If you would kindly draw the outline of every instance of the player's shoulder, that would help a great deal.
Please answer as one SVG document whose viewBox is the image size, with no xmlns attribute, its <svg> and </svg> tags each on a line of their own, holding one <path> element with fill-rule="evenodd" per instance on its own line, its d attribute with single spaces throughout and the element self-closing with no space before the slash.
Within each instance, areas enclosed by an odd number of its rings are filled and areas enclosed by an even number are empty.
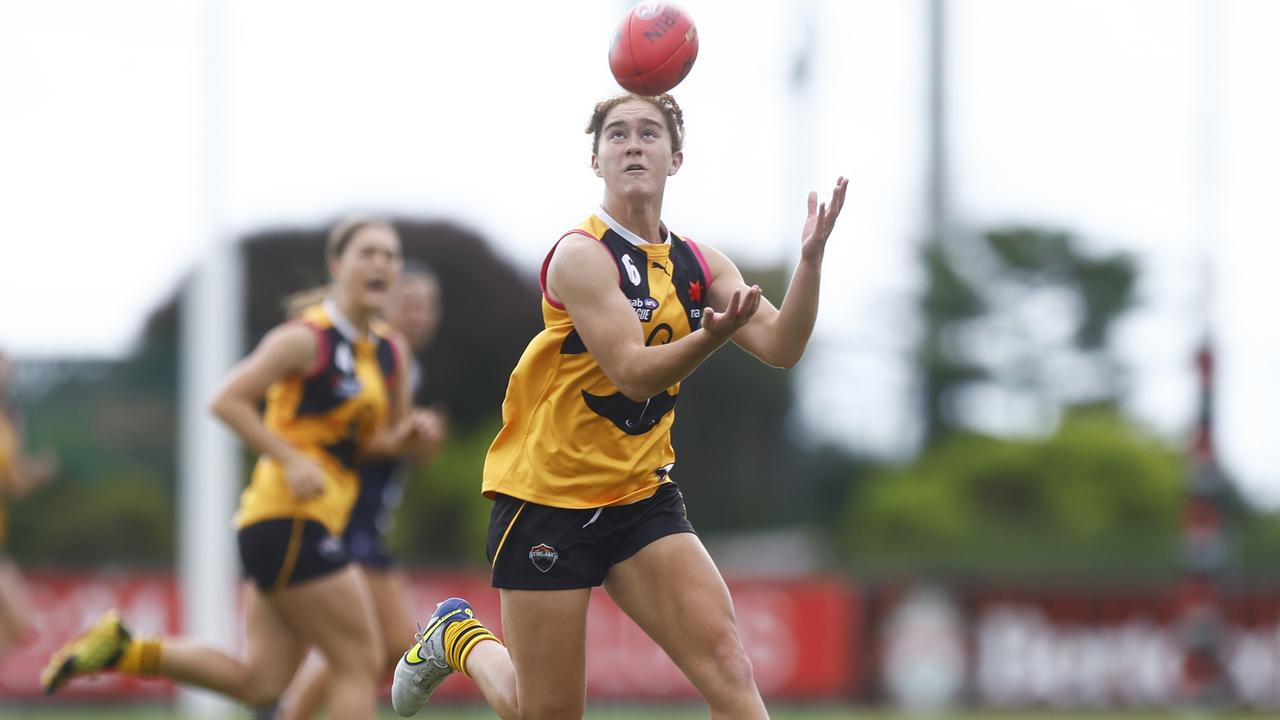
<svg viewBox="0 0 1280 720">
<path fill-rule="evenodd" d="M 572 236 L 576 236 L 585 239 L 590 238 L 598 241 L 601 240 L 609 229 L 608 223 L 597 214 L 593 213 L 577 225 L 564 233 L 561 238 L 562 240 Z"/>
<path fill-rule="evenodd" d="M 582 258 L 594 258 L 597 263 L 608 257 L 604 237 L 609 227 L 598 215 L 592 214 L 576 226 L 563 233 L 556 242 L 548 258 L 551 267 L 570 265 L 582 262 Z M 607 253 L 600 253 L 603 248 Z"/>
</svg>

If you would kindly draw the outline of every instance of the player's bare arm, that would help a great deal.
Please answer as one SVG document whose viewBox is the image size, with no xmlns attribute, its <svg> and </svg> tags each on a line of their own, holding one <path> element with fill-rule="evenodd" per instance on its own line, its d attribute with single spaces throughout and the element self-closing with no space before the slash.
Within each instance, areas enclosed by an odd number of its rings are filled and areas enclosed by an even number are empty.
<svg viewBox="0 0 1280 720">
<path fill-rule="evenodd" d="M 552 297 L 563 303 L 586 347 L 609 379 L 630 399 L 642 402 L 683 380 L 705 359 L 748 322 L 759 306 L 759 289 L 746 290 L 725 303 L 723 312 L 710 312 L 703 318 L 703 329 L 665 345 L 645 346 L 642 327 L 633 310 L 617 286 L 617 269 L 612 259 L 596 239 L 570 234 L 559 243 L 548 269 L 548 290 Z"/>
<path fill-rule="evenodd" d="M 318 494 L 324 486 L 324 472 L 317 462 L 303 454 L 287 441 L 267 428 L 258 410 L 258 404 L 271 384 L 285 377 L 304 373 L 314 366 L 319 348 L 314 329 L 300 323 L 290 323 L 278 327 L 267 334 L 251 354 L 235 366 L 216 395 L 211 406 L 212 412 L 237 434 L 249 449 L 275 458 L 284 468 L 286 480 L 297 497 L 304 499 Z"/>
<path fill-rule="evenodd" d="M 801 233 L 801 255 L 780 309 L 766 299 L 762 300 L 760 309 L 742 330 L 733 335 L 734 342 L 768 365 L 785 368 L 793 367 L 803 355 L 814 326 L 818 307 L 821 268 L 827 241 L 843 206 L 848 180 L 840 176 L 833 190 L 829 202 L 818 204 L 816 192 L 809 192 L 807 217 Z M 735 292 L 740 292 L 748 287 L 736 265 L 724 254 L 705 245 L 701 245 L 712 277 L 709 299 L 714 307 L 725 307 Z"/>
</svg>

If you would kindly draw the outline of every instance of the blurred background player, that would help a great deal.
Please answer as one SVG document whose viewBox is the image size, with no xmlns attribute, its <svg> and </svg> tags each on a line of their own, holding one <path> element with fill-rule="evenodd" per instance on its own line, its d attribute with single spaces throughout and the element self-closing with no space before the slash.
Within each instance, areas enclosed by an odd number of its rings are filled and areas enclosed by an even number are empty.
<svg viewBox="0 0 1280 720">
<path fill-rule="evenodd" d="M 30 611 L 25 582 L 17 567 L 6 553 L 7 520 L 5 502 L 9 498 L 22 498 L 51 479 L 57 473 L 57 459 L 50 451 L 44 450 L 32 456 L 23 455 L 24 439 L 20 424 L 7 404 L 9 383 L 12 371 L 11 364 L 6 355 L 0 351 L 0 658 L 20 641 L 29 628 Z"/>
<path fill-rule="evenodd" d="M 404 635 L 415 623 L 407 605 L 407 582 L 402 572 L 394 567 L 385 543 L 394 514 L 400 503 L 403 483 L 413 464 L 425 463 L 444 440 L 446 429 L 445 417 L 439 412 L 430 408 L 423 415 L 431 421 L 427 428 L 428 454 L 405 461 L 374 459 L 360 465 L 360 490 L 344 534 L 344 543 L 352 560 L 364 575 L 371 594 L 383 648 L 386 652 L 385 672 L 391 672 L 400 656 L 400 644 Z M 416 396 L 424 378 L 418 356 L 431 342 L 439 325 L 442 311 L 438 278 L 432 269 L 423 263 L 410 259 L 405 261 L 384 313 L 385 321 L 401 335 L 412 352 L 407 371 L 410 396 Z M 281 703 L 281 716 L 288 719 L 313 717 L 323 704 L 331 674 L 321 657 L 313 653 L 295 678 Z"/>
<path fill-rule="evenodd" d="M 421 454 L 433 447 L 433 419 L 411 407 L 408 386 L 402 379 L 409 354 L 379 319 L 400 271 L 401 251 L 398 233 L 386 222 L 362 219 L 343 222 L 331 230 L 325 250 L 332 282 L 326 299 L 267 334 L 252 353 L 232 370 L 213 402 L 212 411 L 260 456 L 236 516 L 240 556 L 245 575 L 246 651 L 241 660 L 213 648 L 185 638 L 133 639 L 113 611 L 54 655 L 42 676 L 42 685 L 50 694 L 74 676 L 110 669 L 135 676 L 161 676 L 220 692 L 254 708 L 270 708 L 282 694 L 313 643 L 334 671 L 328 687 L 330 715 L 345 718 L 373 718 L 383 655 L 365 577 L 351 565 L 341 539 L 358 491 L 358 457 Z M 265 396 L 265 413 L 257 411 Z"/>
<path fill-rule="evenodd" d="M 729 338 L 768 365 L 791 368 L 804 353 L 817 315 L 821 267 L 827 240 L 843 204 L 848 181 L 838 178 L 828 205 L 810 191 L 799 261 L 780 309 L 773 307 L 724 254 L 671 233 L 660 219 L 666 182 L 682 166 L 683 115 L 672 96 L 620 95 L 597 104 L 587 130 L 593 137 L 591 167 L 605 182 L 604 202 L 585 222 L 562 236 L 544 260 L 542 276 L 544 330 L 530 342 L 512 374 L 503 406 L 503 425 L 486 458 L 482 491 L 493 500 L 487 548 L 494 585 L 500 592 L 505 648 L 460 598 L 444 600 L 396 668 L 392 702 L 402 716 L 416 713 L 442 680 L 455 669 L 471 676 L 492 708 L 504 719 L 582 718 L 586 691 L 586 617 L 592 587 L 603 584 L 617 605 L 663 648 L 708 703 L 713 719 L 751 720 L 768 717 L 738 632 L 728 587 L 687 519 L 682 495 L 670 477 L 675 458 L 669 438 L 681 382 Z"/>
</svg>

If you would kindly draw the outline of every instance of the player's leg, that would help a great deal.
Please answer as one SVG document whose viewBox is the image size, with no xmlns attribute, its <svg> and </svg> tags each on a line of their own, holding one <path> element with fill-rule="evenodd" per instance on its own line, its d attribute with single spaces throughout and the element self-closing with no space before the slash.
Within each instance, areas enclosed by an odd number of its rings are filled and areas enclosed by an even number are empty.
<svg viewBox="0 0 1280 720">
<path fill-rule="evenodd" d="M 269 706 L 282 692 L 305 652 L 306 645 L 292 629 L 287 620 L 252 582 L 246 584 L 245 599 L 247 652 L 243 661 L 190 638 L 133 638 L 112 610 L 88 630 L 56 652 L 40 678 L 45 691 L 51 694 L 73 677 L 109 670 L 140 677 L 164 677 L 218 692 L 252 707 Z"/>
<path fill-rule="evenodd" d="M 755 684 L 750 663 L 738 634 L 730 594 L 717 568 L 696 535 L 686 532 L 660 537 L 613 567 L 606 578 L 605 587 L 620 608 L 663 648 L 709 703 L 712 719 L 746 720 L 769 717 Z"/>
<path fill-rule="evenodd" d="M 569 720 L 582 717 L 585 704 L 585 627 L 590 588 L 566 590 L 501 590 L 503 628 L 509 647 L 498 642 L 474 616 L 468 603 L 452 597 L 439 605 L 416 644 L 399 661 L 392 690 L 393 706 L 403 716 L 415 715 L 443 679 L 454 671 L 465 671 L 477 685 L 489 706 L 504 720 Z"/>
<path fill-rule="evenodd" d="M 506 720 L 538 718 L 581 718 L 585 703 L 585 625 L 591 587 L 602 582 L 609 565 L 589 527 L 597 511 L 547 507 L 499 494 L 491 511 L 487 550 L 492 566 L 492 583 L 501 593 L 503 630 L 510 647 L 488 640 L 466 601 L 451 599 L 440 604 L 419 640 L 398 662 L 392 691 L 393 706 L 403 715 L 415 714 L 448 673 L 463 669 L 472 677 L 492 708 Z"/>
<path fill-rule="evenodd" d="M 327 685 L 329 677 L 328 667 L 321 653 L 314 650 L 309 652 L 281 697 L 277 713 L 280 720 L 302 720 L 316 716 L 324 705 L 327 697 Z"/>
<path fill-rule="evenodd" d="M 280 697 L 304 656 L 308 645 L 293 628 L 281 611 L 252 581 L 245 583 L 246 646 L 243 660 L 236 659 L 206 645 L 187 638 L 173 638 L 162 641 L 156 674 L 182 683 L 194 685 L 222 693 L 252 708 L 270 706 Z"/>
<path fill-rule="evenodd" d="M 383 667 L 385 672 L 392 672 L 400 656 L 400 647 L 407 632 L 415 627 L 408 603 L 408 582 L 403 572 L 398 570 L 368 567 L 362 567 L 373 601 L 378 630 L 381 634 L 384 657 Z"/>
<path fill-rule="evenodd" d="M 492 695 L 508 699 L 500 693 L 510 687 L 505 673 L 513 674 L 516 705 L 520 720 L 545 720 L 582 718 L 585 708 L 586 618 L 590 595 L 590 588 L 568 590 L 501 590 L 503 630 L 509 656 L 510 671 L 503 663 L 486 664 L 471 671 L 473 678 L 485 673 L 495 681 L 491 683 L 476 679 L 488 698 Z M 476 660 L 476 665 L 486 662 L 483 657 Z"/>
<path fill-rule="evenodd" d="M 364 566 L 360 566 L 370 593 L 384 652 L 383 676 L 394 669 L 400 657 L 401 642 L 414 625 L 407 604 L 407 581 L 400 571 Z M 297 720 L 314 717 L 325 704 L 331 675 L 327 664 L 318 653 L 312 653 L 302 665 L 290 686 L 281 704 L 281 720 Z"/>
<path fill-rule="evenodd" d="M 279 590 L 272 595 L 272 601 L 300 635 L 318 647 L 329 669 L 327 700 L 328 716 L 336 718 L 373 718 L 377 688 L 381 678 L 383 652 L 379 634 L 375 632 L 372 600 L 363 577 L 355 566 L 347 565 L 341 570 Z"/>
</svg>

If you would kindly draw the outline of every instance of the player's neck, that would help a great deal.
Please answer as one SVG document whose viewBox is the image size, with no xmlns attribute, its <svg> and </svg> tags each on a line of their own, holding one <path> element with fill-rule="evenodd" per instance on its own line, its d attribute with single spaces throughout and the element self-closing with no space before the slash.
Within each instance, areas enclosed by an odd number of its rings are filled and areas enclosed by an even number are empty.
<svg viewBox="0 0 1280 720">
<path fill-rule="evenodd" d="M 661 244 L 666 241 L 662 233 L 661 216 L 662 196 L 641 200 L 625 200 L 606 193 L 602 207 L 615 221 L 649 243 Z"/>
<path fill-rule="evenodd" d="M 340 293 L 335 293 L 332 297 L 333 301 L 345 320 L 359 336 L 363 337 L 369 333 L 370 325 L 373 315 L 366 309 L 360 307 L 349 298 L 345 297 Z"/>
</svg>

